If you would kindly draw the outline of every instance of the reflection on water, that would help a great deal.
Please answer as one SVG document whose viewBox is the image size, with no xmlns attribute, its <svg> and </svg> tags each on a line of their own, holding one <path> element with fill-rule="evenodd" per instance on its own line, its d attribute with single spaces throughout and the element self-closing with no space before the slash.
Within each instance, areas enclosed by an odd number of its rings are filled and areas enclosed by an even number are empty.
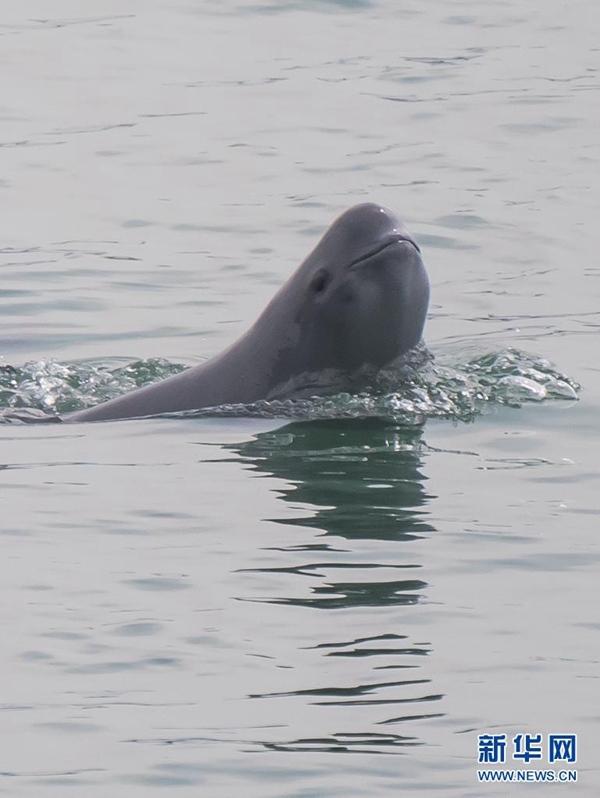
<svg viewBox="0 0 600 798">
<path fill-rule="evenodd" d="M 315 511 L 304 517 L 293 519 L 279 519 L 280 523 L 298 524 L 324 530 L 326 534 L 339 536 L 348 539 L 409 540 L 434 530 L 424 519 L 424 506 L 428 498 L 422 485 L 426 478 L 419 470 L 422 429 L 418 427 L 399 427 L 374 419 L 354 420 L 338 420 L 290 424 L 273 433 L 263 433 L 239 447 L 233 447 L 255 470 L 285 479 L 292 486 L 282 491 L 281 498 L 294 504 L 300 503 L 313 507 Z"/>
<path fill-rule="evenodd" d="M 299 517 L 270 519 L 285 525 L 297 525 L 307 529 L 307 542 L 275 549 L 292 560 L 289 565 L 266 565 L 244 571 L 279 576 L 277 593 L 252 600 L 310 610 L 331 610 L 340 614 L 334 637 L 303 647 L 322 658 L 323 681 L 308 688 L 249 695 L 251 699 L 298 701 L 317 707 L 360 707 L 361 731 L 338 731 L 329 735 L 263 743 L 269 750 L 384 752 L 421 742 L 413 735 L 381 734 L 376 727 L 442 715 L 429 709 L 443 697 L 431 689 L 430 680 L 419 671 L 433 649 L 421 639 L 413 640 L 409 629 L 403 629 L 404 613 L 419 602 L 427 585 L 420 572 L 421 565 L 403 551 L 403 546 L 436 532 L 427 520 L 425 478 L 421 471 L 422 429 L 397 427 L 374 419 L 357 420 L 292 423 L 274 432 L 262 433 L 250 441 L 230 446 L 256 473 L 282 478 L 289 486 L 280 491 L 280 499 L 304 510 Z M 382 671 L 409 672 L 407 678 L 381 680 Z M 364 634 L 344 634 L 344 629 L 362 630 Z M 305 625 L 320 628 L 305 619 Z"/>
<path fill-rule="evenodd" d="M 345 734 L 341 733 L 328 737 L 299 739 L 288 744 L 265 744 L 266 750 L 290 752 L 321 752 L 326 751 L 330 752 L 379 753 L 385 748 L 388 752 L 393 747 L 402 747 L 420 744 L 415 738 L 408 736 L 385 734 Z"/>
</svg>

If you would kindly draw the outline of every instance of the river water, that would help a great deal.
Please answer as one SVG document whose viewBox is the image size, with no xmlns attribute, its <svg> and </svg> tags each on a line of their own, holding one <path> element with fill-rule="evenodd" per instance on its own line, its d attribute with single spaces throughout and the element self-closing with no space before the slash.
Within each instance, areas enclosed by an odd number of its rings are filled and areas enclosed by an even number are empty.
<svg viewBox="0 0 600 798">
<path fill-rule="evenodd" d="M 592 0 L 535 3 L 360 0 L 173 2 L 27 0 L 3 7 L 0 22 L 0 204 L 4 231 L 0 259 L 0 351 L 5 365 L 127 363 L 150 357 L 192 365 L 219 351 L 245 329 L 338 213 L 357 202 L 373 199 L 400 213 L 421 245 L 433 288 L 426 340 L 440 362 L 463 363 L 474 353 L 526 352 L 549 361 L 581 389 L 578 399 L 494 404 L 473 419 L 431 418 L 422 426 L 403 426 L 387 419 L 163 418 L 88 425 L 3 425 L 0 429 L 1 618 L 0 792 L 8 796 L 231 796 L 303 798 L 415 795 L 464 798 L 523 794 L 525 787 L 477 784 L 478 735 L 577 734 L 577 783 L 555 787 L 565 797 L 599 795 L 598 426 L 600 418 L 598 208 L 600 204 L 600 11 Z M 528 764 L 508 758 L 506 768 L 553 768 L 545 754 Z"/>
</svg>

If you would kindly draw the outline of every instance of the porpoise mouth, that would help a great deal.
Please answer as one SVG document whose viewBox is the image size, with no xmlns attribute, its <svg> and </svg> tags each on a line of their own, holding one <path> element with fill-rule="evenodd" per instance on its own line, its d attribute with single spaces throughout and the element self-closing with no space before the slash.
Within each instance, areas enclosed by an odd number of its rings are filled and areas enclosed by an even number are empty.
<svg viewBox="0 0 600 798">
<path fill-rule="evenodd" d="M 414 247 L 419 254 L 421 251 L 418 245 L 411 237 L 396 235 L 386 239 L 349 264 L 348 268 L 352 268 L 379 254 L 396 243 L 405 242 Z"/>
</svg>

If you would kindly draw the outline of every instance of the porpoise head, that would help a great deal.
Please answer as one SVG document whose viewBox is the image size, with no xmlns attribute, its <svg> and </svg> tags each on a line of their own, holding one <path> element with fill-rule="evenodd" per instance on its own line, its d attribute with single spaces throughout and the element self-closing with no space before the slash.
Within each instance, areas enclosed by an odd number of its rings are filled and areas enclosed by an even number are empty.
<svg viewBox="0 0 600 798">
<path fill-rule="evenodd" d="M 429 283 L 419 248 L 401 220 L 388 209 L 373 203 L 365 203 L 349 208 L 329 227 L 317 245 L 267 307 L 257 322 L 257 326 L 271 325 L 272 341 L 277 341 L 279 373 L 282 381 L 296 377 L 302 372 L 312 373 L 330 369 L 351 373 L 366 367 L 381 369 L 421 343 L 429 299 Z"/>
</svg>

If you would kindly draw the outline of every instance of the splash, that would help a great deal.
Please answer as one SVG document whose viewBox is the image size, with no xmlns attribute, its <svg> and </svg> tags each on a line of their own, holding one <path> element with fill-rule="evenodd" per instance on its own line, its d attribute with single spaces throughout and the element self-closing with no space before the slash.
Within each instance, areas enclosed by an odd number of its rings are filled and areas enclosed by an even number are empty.
<svg viewBox="0 0 600 798">
<path fill-rule="evenodd" d="M 560 399 L 577 400 L 580 386 L 571 378 L 557 371 L 548 360 L 511 348 L 498 352 L 481 355 L 455 365 L 439 365 L 430 357 L 420 357 L 413 364 L 407 364 L 399 371 L 380 373 L 372 390 L 355 394 L 341 393 L 334 396 L 278 401 L 260 401 L 251 405 L 228 405 L 176 414 L 198 417 L 250 417 L 306 419 L 355 418 L 376 416 L 407 424 L 421 424 L 428 418 L 443 418 L 467 422 L 491 407 L 501 405 L 519 407 L 526 403 Z M 137 388 L 181 372 L 187 367 L 162 359 L 146 359 L 118 366 L 109 362 L 85 362 L 66 364 L 43 360 L 27 363 L 20 368 L 0 364 L 0 407 L 5 408 L 2 421 L 57 421 L 62 414 L 98 404 Z"/>
<path fill-rule="evenodd" d="M 258 402 L 249 406 L 230 405 L 203 411 L 195 411 L 194 415 L 251 415 L 270 418 L 282 417 L 300 419 L 357 418 L 371 416 L 386 418 L 401 424 L 423 424 L 427 418 L 438 418 L 469 422 L 492 406 L 506 405 L 517 408 L 527 403 L 556 399 L 577 400 L 580 387 L 574 380 L 556 370 L 548 360 L 510 348 L 500 352 L 482 355 L 455 366 L 439 365 L 432 358 L 422 359 L 416 364 L 408 365 L 399 372 L 382 372 L 378 377 L 372 391 L 355 394 L 341 393 L 334 396 L 297 400 Z"/>
<path fill-rule="evenodd" d="M 117 366 L 112 362 L 85 362 L 65 364 L 50 360 L 31 361 L 18 368 L 0 363 L 0 407 L 4 410 L 0 421 L 24 421 L 59 420 L 59 415 L 99 404 L 135 389 L 183 371 L 187 367 L 163 359 L 153 358 Z"/>
</svg>

